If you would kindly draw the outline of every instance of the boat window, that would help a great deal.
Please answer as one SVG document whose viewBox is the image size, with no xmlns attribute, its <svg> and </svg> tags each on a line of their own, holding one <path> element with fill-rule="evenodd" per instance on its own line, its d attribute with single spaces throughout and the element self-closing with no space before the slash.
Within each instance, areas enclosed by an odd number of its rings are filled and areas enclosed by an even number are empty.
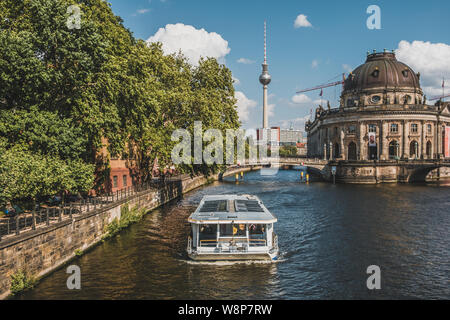
<svg viewBox="0 0 450 320">
<path fill-rule="evenodd" d="M 244 224 L 224 224 L 220 225 L 220 236 L 223 237 L 243 236 L 246 236 L 246 225 Z"/>
<path fill-rule="evenodd" d="M 199 233 L 199 237 L 200 241 L 203 240 L 215 240 L 217 237 L 217 225 L 215 224 L 207 224 L 203 225 L 200 225 Z"/>
<path fill-rule="evenodd" d="M 264 234 L 264 233 L 266 230 L 266 225 L 260 224 L 253 224 L 249 226 L 249 232 L 251 235 L 254 234 Z"/>
<path fill-rule="evenodd" d="M 253 246 L 264 246 L 266 243 L 266 225 L 262 224 L 250 224 L 249 227 L 249 237 L 250 245 Z"/>
<path fill-rule="evenodd" d="M 235 203 L 235 210 L 238 212 L 264 212 L 258 201 L 254 200 L 236 200 Z"/>
<path fill-rule="evenodd" d="M 200 212 L 224 212 L 228 211 L 227 208 L 227 201 L 225 200 L 218 200 L 214 201 L 205 201 L 201 209 L 200 208 Z"/>
</svg>

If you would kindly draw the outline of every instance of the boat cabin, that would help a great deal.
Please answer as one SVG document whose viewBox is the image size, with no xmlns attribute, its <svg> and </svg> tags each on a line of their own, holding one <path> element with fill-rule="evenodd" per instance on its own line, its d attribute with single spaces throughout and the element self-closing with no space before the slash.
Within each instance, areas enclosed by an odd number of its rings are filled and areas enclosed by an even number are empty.
<svg viewBox="0 0 450 320">
<path fill-rule="evenodd" d="M 188 219 L 192 227 L 192 233 L 188 245 L 188 254 L 190 251 L 190 256 L 197 258 L 220 259 L 221 255 L 232 259 L 234 258 L 243 259 L 247 256 L 258 259 L 267 257 L 270 252 L 274 253 L 278 248 L 274 227 L 277 219 L 263 204 L 256 196 L 244 195 L 219 195 L 215 196 L 205 196 L 200 203 L 197 209 Z"/>
</svg>

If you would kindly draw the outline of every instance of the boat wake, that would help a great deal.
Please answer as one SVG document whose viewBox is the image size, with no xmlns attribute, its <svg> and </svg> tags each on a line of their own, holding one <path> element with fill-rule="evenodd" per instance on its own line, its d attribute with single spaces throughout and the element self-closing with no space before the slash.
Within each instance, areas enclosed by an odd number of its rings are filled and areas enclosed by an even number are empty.
<svg viewBox="0 0 450 320">
<path fill-rule="evenodd" d="M 258 264 L 273 264 L 282 263 L 288 260 L 285 257 L 285 253 L 283 252 L 278 256 L 277 260 L 232 260 L 210 261 L 196 261 L 188 259 L 179 259 L 178 261 L 191 265 L 202 265 L 223 266 L 227 266 L 243 264 L 247 265 Z"/>
</svg>

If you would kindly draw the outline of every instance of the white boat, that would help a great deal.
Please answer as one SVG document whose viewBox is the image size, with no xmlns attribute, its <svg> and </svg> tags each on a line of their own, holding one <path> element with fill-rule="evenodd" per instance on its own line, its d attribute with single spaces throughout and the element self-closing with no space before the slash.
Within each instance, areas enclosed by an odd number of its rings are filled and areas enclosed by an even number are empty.
<svg viewBox="0 0 450 320">
<path fill-rule="evenodd" d="M 190 258 L 195 260 L 276 260 L 278 256 L 278 239 L 274 231 L 274 224 L 278 220 L 264 205 L 258 197 L 250 195 L 210 195 L 203 198 L 195 212 L 187 220 L 191 223 L 192 233 L 188 240 L 187 252 Z"/>
</svg>

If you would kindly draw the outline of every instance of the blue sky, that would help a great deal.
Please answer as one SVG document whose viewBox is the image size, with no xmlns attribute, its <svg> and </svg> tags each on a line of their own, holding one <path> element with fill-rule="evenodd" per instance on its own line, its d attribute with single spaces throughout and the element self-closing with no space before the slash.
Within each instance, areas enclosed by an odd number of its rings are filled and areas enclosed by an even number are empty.
<svg viewBox="0 0 450 320">
<path fill-rule="evenodd" d="M 309 100 L 297 99 L 306 103 L 292 103 L 296 90 L 338 80 L 343 72 L 348 72 L 364 62 L 368 50 L 398 49 L 400 41 L 407 41 L 411 46 L 405 45 L 401 54 L 403 61 L 425 76 L 422 84 L 430 95 L 435 94 L 444 76 L 450 85 L 450 60 L 446 59 L 450 51 L 450 1 L 397 1 L 360 0 L 332 1 L 277 1 L 229 0 L 225 1 L 207 0 L 110 0 L 114 13 L 122 17 L 126 26 L 139 38 L 147 40 L 161 28 L 178 23 L 216 33 L 227 42 L 229 52 L 220 58 L 232 71 L 235 78 L 239 79 L 236 89 L 246 98 L 242 106 L 247 112 L 243 118 L 244 127 L 259 127 L 262 116 L 262 88 L 258 81 L 263 59 L 263 22 L 268 21 L 268 55 L 269 69 L 273 79 L 269 89 L 272 112 L 269 125 L 289 126 L 294 120 L 294 126 L 303 129 L 303 120 L 318 103 L 319 91 L 306 94 Z M 366 11 L 370 5 L 378 5 L 381 10 L 381 30 L 369 30 L 365 24 L 369 16 Z M 337 105 L 341 87 L 324 89 L 324 100 L 330 100 L 333 107 Z M 294 22 L 299 14 L 305 15 L 312 26 L 295 28 Z M 252 63 L 243 64 L 237 61 L 243 57 Z M 413 41 L 421 41 L 416 45 L 412 45 Z M 430 62 L 430 57 L 436 57 Z"/>
</svg>

